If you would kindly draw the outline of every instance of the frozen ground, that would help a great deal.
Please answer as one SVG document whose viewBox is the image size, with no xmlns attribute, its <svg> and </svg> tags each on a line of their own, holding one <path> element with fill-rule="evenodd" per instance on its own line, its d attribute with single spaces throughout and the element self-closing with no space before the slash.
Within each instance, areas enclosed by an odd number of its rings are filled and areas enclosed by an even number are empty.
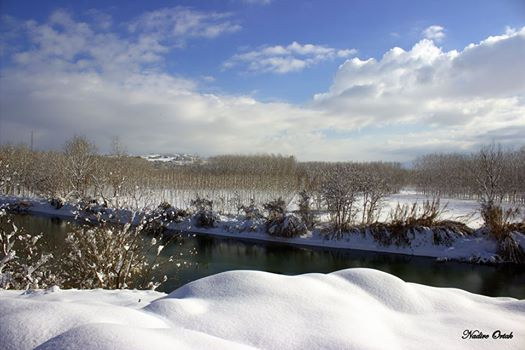
<svg viewBox="0 0 525 350">
<path fill-rule="evenodd" d="M 3 349 L 168 349 L 422 349 L 522 349 L 525 342 L 525 302 L 511 298 L 493 298 L 469 293 L 462 290 L 438 288 L 405 282 L 391 275 L 373 269 L 349 269 L 327 274 L 308 274 L 297 276 L 287 276 L 255 271 L 235 271 L 222 273 L 189 283 L 168 295 L 150 291 L 66 290 L 55 289 L 25 293 L 18 291 L 0 291 L 0 337 Z M 489 335 L 489 339 L 462 339 L 464 330 L 477 330 Z M 498 330 L 513 337 L 510 339 L 492 339 L 492 333 Z"/>
</svg>

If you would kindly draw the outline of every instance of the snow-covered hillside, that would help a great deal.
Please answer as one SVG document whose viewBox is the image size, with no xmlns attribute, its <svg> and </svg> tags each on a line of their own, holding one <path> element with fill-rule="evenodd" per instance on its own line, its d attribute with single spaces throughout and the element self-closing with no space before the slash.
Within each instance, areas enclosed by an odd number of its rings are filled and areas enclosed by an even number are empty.
<svg viewBox="0 0 525 350">
<path fill-rule="evenodd" d="M 418 349 L 523 349 L 525 342 L 525 301 L 508 298 L 492 298 L 469 293 L 458 289 L 443 289 L 405 282 L 391 275 L 371 269 L 349 269 L 329 274 L 309 274 L 297 276 L 287 276 L 255 271 L 237 271 L 222 273 L 189 283 L 168 295 L 150 291 L 64 290 L 56 289 L 26 293 L 18 291 L 0 291 L 0 336 L 2 348 L 7 349 L 155 349 Z M 477 330 L 489 335 L 489 339 L 462 339 L 465 330 Z M 503 334 L 512 335 L 511 339 L 492 339 L 493 333 L 499 330 Z"/>
<path fill-rule="evenodd" d="M 140 157 L 149 161 L 173 165 L 182 165 L 191 164 L 195 162 L 200 160 L 200 158 L 196 156 L 192 155 L 179 153 L 173 154 L 151 154 Z"/>
</svg>

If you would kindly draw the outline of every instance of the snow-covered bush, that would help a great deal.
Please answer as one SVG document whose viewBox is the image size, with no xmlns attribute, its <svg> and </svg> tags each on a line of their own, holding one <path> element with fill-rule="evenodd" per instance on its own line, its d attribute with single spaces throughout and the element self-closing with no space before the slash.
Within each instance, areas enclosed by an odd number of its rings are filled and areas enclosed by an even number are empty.
<svg viewBox="0 0 525 350">
<path fill-rule="evenodd" d="M 197 198 L 191 201 L 192 208 L 194 206 L 195 213 L 193 217 L 196 227 L 202 227 L 207 228 L 214 227 L 218 219 L 217 215 L 213 211 L 213 201 L 208 199 L 197 196 Z"/>
<path fill-rule="evenodd" d="M 239 205 L 238 208 L 238 213 L 242 211 L 244 216 L 245 221 L 246 220 L 257 220 L 261 218 L 263 216 L 260 210 L 257 206 L 254 198 L 251 198 L 249 204 L 247 205 Z"/>
<path fill-rule="evenodd" d="M 455 240 L 461 237 L 471 235 L 474 233 L 474 230 L 469 227 L 465 224 L 461 222 L 450 220 L 439 220 L 430 227 L 432 231 L 432 237 L 434 245 L 439 245 L 452 246 Z"/>
<path fill-rule="evenodd" d="M 288 238 L 301 236 L 307 233 L 307 226 L 303 223 L 301 219 L 293 214 L 286 213 L 280 221 L 273 221 L 267 223 L 267 231 L 270 235 L 282 237 L 288 237 Z"/>
<path fill-rule="evenodd" d="M 128 223 L 122 226 L 112 226 L 105 224 L 94 226 L 85 225 L 76 229 L 69 233 L 66 239 L 65 251 L 59 262 L 63 284 L 67 288 L 97 288 L 118 289 L 123 288 L 156 289 L 165 279 L 161 270 L 161 264 L 173 262 L 173 257 L 161 258 L 160 254 L 168 242 L 141 235 L 142 226 L 135 227 Z M 148 251 L 153 252 L 153 256 L 148 255 Z"/>
<path fill-rule="evenodd" d="M 85 197 L 80 200 L 77 205 L 78 209 L 82 212 L 89 214 L 101 215 L 105 213 L 108 206 L 107 202 L 101 198 L 97 198 Z"/>
<path fill-rule="evenodd" d="M 48 268 L 48 263 L 52 256 L 51 254 L 43 252 L 40 242 L 42 235 L 33 236 L 26 233 L 11 222 L 10 216 L 3 210 L 0 210 L 0 289 L 14 289 L 45 288 L 56 283 L 58 279 Z"/>
<path fill-rule="evenodd" d="M 235 229 L 240 232 L 248 231 L 251 232 L 257 231 L 260 227 L 264 225 L 265 219 L 261 211 L 257 205 L 254 198 L 251 198 L 249 205 L 239 205 L 237 213 L 242 215 L 241 218 L 240 223 L 235 226 Z"/>
<path fill-rule="evenodd" d="M 299 192 L 298 208 L 298 214 L 301 220 L 306 226 L 308 229 L 312 229 L 315 226 L 316 222 L 315 216 L 311 208 L 312 196 L 305 190 Z"/>
<path fill-rule="evenodd" d="M 167 202 L 162 202 L 158 207 L 145 215 L 144 219 L 143 232 L 151 233 L 155 235 L 163 234 L 168 230 L 170 223 L 179 223 L 183 221 L 190 214 L 185 210 L 176 208 Z"/>
<path fill-rule="evenodd" d="M 63 198 L 59 197 L 53 197 L 48 200 L 48 201 L 51 206 L 56 209 L 60 209 L 65 205 L 65 201 Z"/>
<path fill-rule="evenodd" d="M 292 214 L 286 212 L 286 202 L 281 198 L 277 199 L 264 204 L 264 208 L 268 213 L 266 220 L 266 230 L 271 235 L 283 237 L 296 237 L 304 234 L 307 232 L 307 228 L 300 218 Z"/>
<path fill-rule="evenodd" d="M 264 204 L 263 207 L 267 212 L 267 214 L 266 218 L 269 223 L 276 221 L 277 222 L 282 220 L 285 214 L 286 210 L 286 204 L 284 200 L 280 197 L 278 199 L 274 200 L 271 201 Z"/>
</svg>

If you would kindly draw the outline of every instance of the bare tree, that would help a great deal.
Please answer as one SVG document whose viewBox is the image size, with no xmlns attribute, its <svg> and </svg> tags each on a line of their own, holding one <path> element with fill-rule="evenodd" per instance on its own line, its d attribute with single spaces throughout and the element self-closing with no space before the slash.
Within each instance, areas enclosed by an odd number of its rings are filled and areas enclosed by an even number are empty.
<svg viewBox="0 0 525 350">
<path fill-rule="evenodd" d="M 483 146 L 479 152 L 473 157 L 475 164 L 472 168 L 473 176 L 478 186 L 480 201 L 485 205 L 491 207 L 502 200 L 502 186 L 501 188 L 502 177 L 504 170 L 504 155 L 500 145 L 491 144 L 487 146 Z"/>
<path fill-rule="evenodd" d="M 322 189 L 323 197 L 326 203 L 327 208 L 330 215 L 330 219 L 334 233 L 334 236 L 341 237 L 342 233 L 348 230 L 357 213 L 356 212 L 355 204 L 359 189 L 361 178 L 355 166 L 348 164 L 337 164 L 327 175 L 322 185 Z"/>
<path fill-rule="evenodd" d="M 77 197 L 82 198 L 86 197 L 89 186 L 92 183 L 96 164 L 96 147 L 83 136 L 76 136 L 66 142 L 64 146 L 64 154 L 65 160 L 64 164 L 66 173 L 73 193 Z"/>
</svg>

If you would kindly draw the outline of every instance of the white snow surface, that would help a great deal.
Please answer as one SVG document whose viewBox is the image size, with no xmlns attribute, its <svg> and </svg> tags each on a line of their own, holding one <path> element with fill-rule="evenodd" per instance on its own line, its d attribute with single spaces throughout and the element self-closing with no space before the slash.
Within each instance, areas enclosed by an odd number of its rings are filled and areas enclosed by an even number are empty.
<svg viewBox="0 0 525 350">
<path fill-rule="evenodd" d="M 54 289 L 27 293 L 19 291 L 0 291 L 0 347 L 4 349 L 252 349 L 496 349 L 523 349 L 525 344 L 525 301 L 511 298 L 493 298 L 469 293 L 458 289 L 438 288 L 405 282 L 394 276 L 376 270 L 359 268 L 344 270 L 328 274 L 311 274 L 288 276 L 256 271 L 230 271 L 191 282 L 168 295 L 149 291 L 67 290 Z M 479 330 L 489 335 L 489 339 L 461 339 L 464 330 Z M 495 330 L 514 335 L 512 339 L 491 339 Z"/>
</svg>

